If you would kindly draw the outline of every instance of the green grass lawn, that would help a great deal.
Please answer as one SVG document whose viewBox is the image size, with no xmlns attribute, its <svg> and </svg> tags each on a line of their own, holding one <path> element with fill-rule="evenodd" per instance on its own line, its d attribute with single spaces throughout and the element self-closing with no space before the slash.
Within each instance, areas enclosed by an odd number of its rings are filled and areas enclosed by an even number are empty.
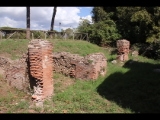
<svg viewBox="0 0 160 120">
<path fill-rule="evenodd" d="M 153 69 L 160 68 L 160 62 L 153 60 L 140 56 L 136 58 L 129 56 L 130 60 L 126 62 L 123 66 L 119 64 L 112 64 L 111 61 L 116 58 L 116 55 L 113 48 L 102 48 L 88 42 L 79 40 L 50 40 L 53 44 L 54 47 L 53 52 L 59 52 L 64 51 L 84 56 L 91 53 L 99 52 L 103 52 L 106 57 L 108 62 L 107 69 L 107 73 L 104 77 L 100 76 L 96 81 L 87 81 L 75 79 L 70 78 L 57 73 L 53 75 L 54 81 L 54 95 L 51 101 L 45 101 L 43 110 L 36 108 L 30 108 L 31 100 L 30 101 L 31 96 L 24 93 L 15 89 L 9 87 L 4 81 L 2 77 L 0 77 L 0 93 L 3 94 L 0 98 L 0 112 L 15 113 L 19 112 L 26 113 L 36 112 L 49 113 L 160 113 L 160 73 L 153 72 Z M 24 54 L 27 50 L 28 40 L 2 40 L 0 43 L 0 55 L 6 55 L 12 59 L 16 59 L 20 57 L 23 52 Z"/>
</svg>

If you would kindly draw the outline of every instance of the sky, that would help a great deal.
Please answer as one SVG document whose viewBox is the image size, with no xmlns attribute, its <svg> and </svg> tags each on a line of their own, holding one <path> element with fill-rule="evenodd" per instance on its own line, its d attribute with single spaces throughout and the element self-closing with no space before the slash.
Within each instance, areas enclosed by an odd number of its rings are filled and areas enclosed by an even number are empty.
<svg viewBox="0 0 160 120">
<path fill-rule="evenodd" d="M 84 19 L 88 19 L 91 23 L 91 12 L 93 7 L 57 7 L 57 12 L 55 18 L 54 29 L 58 31 L 59 31 L 62 29 L 73 28 L 77 28 L 79 24 L 80 20 L 81 22 L 80 18 Z M 26 28 L 26 7 L 0 7 L 0 27 L 9 27 L 22 28 Z M 49 30 L 50 28 L 51 21 L 53 12 L 53 7 L 30 7 L 30 28 L 33 30 Z M 58 24 L 61 23 L 61 25 Z"/>
</svg>

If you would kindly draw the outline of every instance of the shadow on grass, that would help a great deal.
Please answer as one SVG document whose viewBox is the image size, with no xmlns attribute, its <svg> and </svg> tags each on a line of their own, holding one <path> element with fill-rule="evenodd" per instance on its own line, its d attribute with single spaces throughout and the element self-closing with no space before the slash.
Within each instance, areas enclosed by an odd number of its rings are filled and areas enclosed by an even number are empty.
<svg viewBox="0 0 160 120">
<path fill-rule="evenodd" d="M 117 49 L 113 49 L 110 54 L 111 55 L 116 55 L 118 51 Z"/>
<path fill-rule="evenodd" d="M 131 69 L 126 73 L 116 72 L 110 75 L 104 80 L 102 84 L 100 84 L 97 88 L 97 92 L 108 100 L 113 101 L 123 108 L 128 108 L 132 111 L 136 113 L 140 112 L 141 113 L 160 113 L 160 73 L 153 72 L 153 69 L 158 68 L 160 68 L 160 64 L 155 64 L 145 63 L 133 61 L 129 61 L 122 67 Z"/>
</svg>

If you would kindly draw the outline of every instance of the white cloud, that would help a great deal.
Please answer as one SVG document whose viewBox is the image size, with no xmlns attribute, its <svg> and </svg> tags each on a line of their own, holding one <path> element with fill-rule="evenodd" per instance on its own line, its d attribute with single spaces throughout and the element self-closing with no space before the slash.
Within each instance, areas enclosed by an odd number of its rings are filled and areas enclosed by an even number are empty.
<svg viewBox="0 0 160 120">
<path fill-rule="evenodd" d="M 55 21 L 55 25 L 59 25 L 59 22 L 61 22 L 61 25 L 65 27 L 68 26 L 68 27 L 72 25 L 73 26 L 75 27 L 79 21 L 80 17 L 79 15 L 78 17 L 78 13 L 81 11 L 76 7 L 58 7 L 57 9 L 57 13 L 55 19 L 56 23 Z"/>
<path fill-rule="evenodd" d="M 90 21 L 91 22 L 92 22 L 92 18 L 91 15 L 86 15 L 88 16 L 82 17 L 82 19 L 86 19 Z"/>
<path fill-rule="evenodd" d="M 89 20 L 91 20 L 91 16 L 90 15 L 84 16 L 79 16 L 78 14 L 81 12 L 79 7 L 57 7 L 57 11 L 55 19 L 54 28 L 59 30 L 59 27 L 65 29 L 69 27 L 74 28 L 75 28 L 78 26 L 80 19 L 80 17 L 85 18 Z M 5 26 L 13 27 L 24 28 L 26 27 L 26 7 L 0 7 L 0 27 Z M 35 29 L 48 30 L 50 29 L 50 27 L 53 11 L 53 7 L 31 7 L 31 13 L 30 11 L 31 17 L 31 29 Z M 59 24 L 61 21 L 61 26 L 59 26 Z"/>
<path fill-rule="evenodd" d="M 0 21 L 3 21 L 1 22 L 0 23 L 0 26 L 2 26 L 15 27 L 20 28 L 25 26 L 24 21 L 17 21 L 7 17 L 2 17 L 4 18 L 0 18 Z"/>
<path fill-rule="evenodd" d="M 7 13 L 7 14 L 20 15 L 24 13 L 26 9 L 24 8 L 26 7 L 1 7 L 0 12 L 0 14 Z"/>
</svg>

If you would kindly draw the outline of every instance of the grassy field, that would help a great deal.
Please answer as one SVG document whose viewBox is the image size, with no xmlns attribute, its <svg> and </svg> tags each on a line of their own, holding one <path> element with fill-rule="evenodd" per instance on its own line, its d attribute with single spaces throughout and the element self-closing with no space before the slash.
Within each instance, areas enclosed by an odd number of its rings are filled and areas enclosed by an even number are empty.
<svg viewBox="0 0 160 120">
<path fill-rule="evenodd" d="M 153 72 L 153 69 L 160 68 L 160 62 L 153 60 L 140 56 L 135 58 L 130 56 L 130 60 L 122 65 L 120 63 L 116 64 L 112 64 L 111 61 L 116 58 L 116 53 L 114 52 L 115 48 L 102 48 L 90 43 L 85 41 L 75 40 L 56 40 L 50 40 L 53 44 L 54 48 L 53 51 L 57 52 L 64 51 L 82 55 L 83 56 L 92 53 L 99 52 L 103 52 L 107 59 L 108 63 L 107 69 L 107 73 L 105 77 L 100 76 L 96 81 L 87 81 L 69 78 L 60 74 L 54 74 L 54 95 L 51 101 L 45 101 L 44 105 L 44 109 L 35 108 L 31 106 L 31 95 L 28 95 L 11 87 L 7 85 L 2 76 L 0 76 L 0 112 L 7 113 L 71 113 L 160 113 L 160 73 Z M 29 41 L 25 40 L 0 40 L 0 55 L 3 56 L 10 57 L 11 59 L 15 59 L 19 58 L 22 54 L 26 52 Z"/>
</svg>

